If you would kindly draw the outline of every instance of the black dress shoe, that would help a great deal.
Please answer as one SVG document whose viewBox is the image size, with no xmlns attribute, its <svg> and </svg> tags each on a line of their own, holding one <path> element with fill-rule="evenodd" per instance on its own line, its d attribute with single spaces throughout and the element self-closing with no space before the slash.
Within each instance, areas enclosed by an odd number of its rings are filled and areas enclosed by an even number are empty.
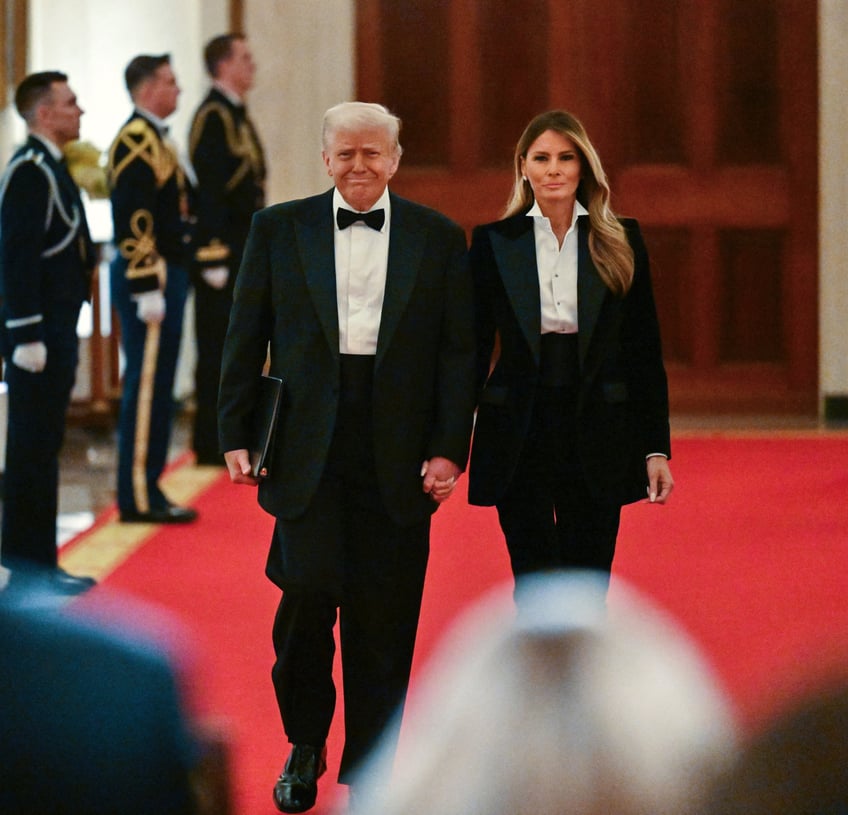
<svg viewBox="0 0 848 815">
<path fill-rule="evenodd" d="M 49 583 L 51 589 L 59 593 L 70 595 L 80 594 L 96 586 L 97 582 L 94 578 L 77 576 L 72 575 L 58 567 L 50 572 Z"/>
<path fill-rule="evenodd" d="M 153 509 L 147 512 L 128 511 L 120 513 L 120 521 L 126 523 L 182 524 L 190 523 L 196 520 L 198 516 L 197 511 L 192 508 L 170 505 L 162 509 Z"/>
<path fill-rule="evenodd" d="M 295 744 L 275 785 L 273 795 L 277 809 L 286 813 L 302 813 L 313 807 L 317 796 L 317 781 L 326 770 L 326 745 L 319 748 L 313 746 Z"/>
</svg>

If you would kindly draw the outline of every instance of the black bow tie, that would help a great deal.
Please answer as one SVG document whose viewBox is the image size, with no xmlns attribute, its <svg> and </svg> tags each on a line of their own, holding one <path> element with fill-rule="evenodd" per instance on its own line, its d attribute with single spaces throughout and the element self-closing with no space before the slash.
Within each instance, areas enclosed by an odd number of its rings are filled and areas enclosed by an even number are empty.
<svg viewBox="0 0 848 815">
<path fill-rule="evenodd" d="M 339 229 L 344 229 L 357 221 L 362 221 L 368 226 L 375 230 L 380 231 L 385 221 L 385 211 L 382 209 L 375 210 L 365 213 L 354 212 L 340 207 L 337 211 L 337 222 Z"/>
</svg>

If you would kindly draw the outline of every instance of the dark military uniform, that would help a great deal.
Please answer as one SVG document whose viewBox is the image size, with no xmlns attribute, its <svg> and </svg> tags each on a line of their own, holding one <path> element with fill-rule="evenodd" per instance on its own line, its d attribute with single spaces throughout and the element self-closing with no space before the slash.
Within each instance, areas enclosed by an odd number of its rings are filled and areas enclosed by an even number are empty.
<svg viewBox="0 0 848 815">
<path fill-rule="evenodd" d="M 74 381 L 78 358 L 77 322 L 82 303 L 89 297 L 92 272 L 96 257 L 79 192 L 63 163 L 58 162 L 40 139 L 32 137 L 14 154 L 0 184 L 0 296 L 2 300 L 1 352 L 6 360 L 5 373 L 9 394 L 2 546 L 3 563 L 9 564 L 18 557 L 53 569 L 57 566 L 56 519 L 58 504 L 58 456 L 64 434 L 66 414 Z M 47 349 L 46 367 L 39 374 L 24 370 L 10 362 L 15 345 L 42 341 Z"/>
<path fill-rule="evenodd" d="M 108 165 L 117 256 L 111 266 L 111 300 L 119 315 L 125 360 L 118 440 L 118 505 L 122 516 L 165 510 L 170 505 L 157 484 L 166 462 L 174 408 L 172 394 L 182 331 L 184 307 L 189 285 L 186 262 L 189 236 L 188 185 L 176 155 L 152 121 L 137 110 L 122 128 L 110 148 Z M 161 324 L 147 324 L 138 318 L 135 296 L 157 290 L 163 291 L 166 304 L 165 317 Z"/>
<path fill-rule="evenodd" d="M 218 89 L 213 88 L 196 111 L 190 134 L 190 157 L 197 177 L 196 224 L 192 270 L 195 289 L 195 323 L 198 355 L 195 382 L 197 408 L 192 445 L 199 463 L 224 463 L 219 451 L 217 428 L 217 396 L 224 340 L 228 323 L 234 283 L 253 213 L 264 206 L 265 163 L 259 138 L 243 106 L 235 104 Z M 226 266 L 230 272 L 226 285 L 219 290 L 203 281 L 201 273 L 204 269 Z"/>
</svg>

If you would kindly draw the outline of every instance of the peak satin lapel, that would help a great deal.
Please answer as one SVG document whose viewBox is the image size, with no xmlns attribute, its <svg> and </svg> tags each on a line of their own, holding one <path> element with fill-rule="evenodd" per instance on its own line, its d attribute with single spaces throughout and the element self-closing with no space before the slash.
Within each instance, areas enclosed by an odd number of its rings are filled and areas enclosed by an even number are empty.
<svg viewBox="0 0 848 815">
<path fill-rule="evenodd" d="M 579 330 L 578 341 L 580 366 L 583 370 L 590 343 L 595 330 L 604 300 L 609 291 L 597 272 L 591 258 L 588 243 L 588 216 L 580 216 L 578 223 L 578 320 Z"/>
<path fill-rule="evenodd" d="M 408 208 L 403 201 L 393 196 L 391 202 L 391 220 L 386 281 L 381 319 L 379 331 L 375 366 L 379 366 L 392 339 L 412 294 L 417 276 L 424 257 L 425 236 L 408 221 Z"/>
<path fill-rule="evenodd" d="M 532 219 L 521 217 L 527 224 L 518 224 L 521 228 L 507 231 L 491 230 L 490 234 L 493 252 L 504 287 L 515 314 L 533 354 L 536 364 L 540 363 L 541 308 L 538 275 L 536 265 L 534 232 L 532 226 Z"/>
<path fill-rule="evenodd" d="M 320 211 L 314 213 L 315 218 L 305 217 L 297 221 L 295 227 L 298 244 L 298 251 L 302 260 L 307 286 L 310 292 L 319 320 L 328 343 L 335 356 L 339 354 L 338 308 L 336 288 L 332 214 L 332 192 L 320 202 L 321 206 Z"/>
</svg>

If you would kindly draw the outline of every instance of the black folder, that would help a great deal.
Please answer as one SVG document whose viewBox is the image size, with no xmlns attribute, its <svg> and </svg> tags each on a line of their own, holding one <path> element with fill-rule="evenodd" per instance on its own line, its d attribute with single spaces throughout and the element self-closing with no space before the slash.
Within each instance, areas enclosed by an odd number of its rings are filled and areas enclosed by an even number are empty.
<svg viewBox="0 0 848 815">
<path fill-rule="evenodd" d="M 280 417 L 284 391 L 282 378 L 263 375 L 260 380 L 257 399 L 251 422 L 252 435 L 249 450 L 253 478 L 264 479 L 270 475 L 273 451 L 273 443 Z"/>
</svg>

